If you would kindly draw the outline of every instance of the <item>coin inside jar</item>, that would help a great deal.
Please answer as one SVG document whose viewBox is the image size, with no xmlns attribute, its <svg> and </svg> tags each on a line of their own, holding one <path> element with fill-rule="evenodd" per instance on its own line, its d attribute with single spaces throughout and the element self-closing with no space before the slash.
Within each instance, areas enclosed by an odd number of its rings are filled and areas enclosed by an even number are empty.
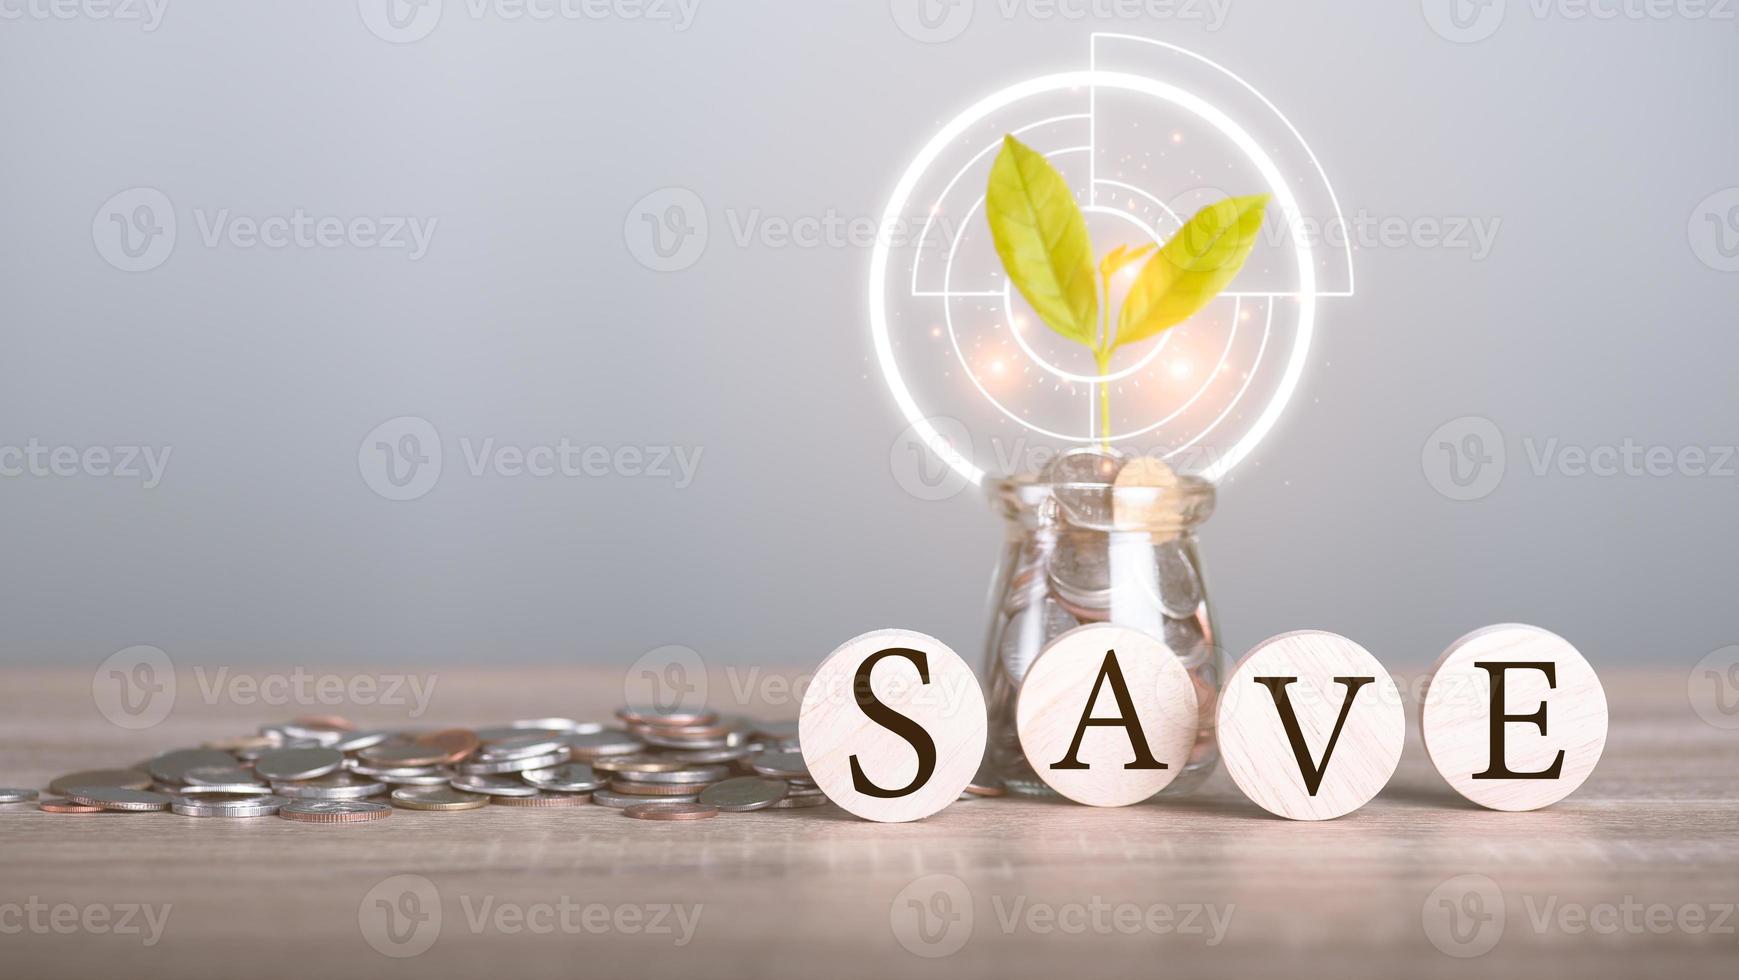
<svg viewBox="0 0 1739 980">
<path fill-rule="evenodd" d="M 698 803 L 714 806 L 724 812 L 741 812 L 757 810 L 772 806 L 787 795 L 790 786 L 782 780 L 757 777 L 737 777 L 713 784 L 699 794 Z"/>
<path fill-rule="evenodd" d="M 717 807 L 696 803 L 678 803 L 656 802 L 635 804 L 624 808 L 624 815 L 635 819 L 673 821 L 685 821 L 712 818 L 720 812 Z"/>
</svg>

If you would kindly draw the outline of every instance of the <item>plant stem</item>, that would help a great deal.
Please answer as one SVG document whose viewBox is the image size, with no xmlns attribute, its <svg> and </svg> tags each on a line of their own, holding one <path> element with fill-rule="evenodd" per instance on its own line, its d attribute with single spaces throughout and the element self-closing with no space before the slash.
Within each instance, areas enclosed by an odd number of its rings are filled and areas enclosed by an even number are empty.
<svg viewBox="0 0 1739 980">
<path fill-rule="evenodd" d="M 1110 363 L 1113 350 L 1109 312 L 1110 276 L 1100 273 L 1100 335 L 1093 351 L 1099 376 L 1099 407 L 1101 448 L 1108 451 L 1110 447 L 1111 426 L 1110 417 L 1109 382 L 1105 378 L 1110 374 Z"/>
</svg>

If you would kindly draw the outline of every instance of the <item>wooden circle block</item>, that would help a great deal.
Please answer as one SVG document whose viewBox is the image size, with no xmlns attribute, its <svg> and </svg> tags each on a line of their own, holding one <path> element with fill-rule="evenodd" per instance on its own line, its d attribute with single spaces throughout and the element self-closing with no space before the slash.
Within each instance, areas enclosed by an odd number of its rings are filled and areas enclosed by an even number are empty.
<svg viewBox="0 0 1739 980">
<path fill-rule="evenodd" d="M 1094 624 L 1075 628 L 1053 639 L 1032 663 L 1022 684 L 1016 709 L 1018 733 L 1023 752 L 1036 773 L 1054 790 L 1073 801 L 1096 806 L 1126 806 L 1149 798 L 1173 781 L 1189 758 L 1198 734 L 1197 698 L 1191 678 L 1174 653 L 1150 634 L 1111 624 Z"/>
<path fill-rule="evenodd" d="M 1506 811 L 1533 810 L 1556 803 L 1577 789 L 1592 772 L 1603 751 L 1608 729 L 1608 709 L 1603 689 L 1591 665 L 1569 642 L 1551 632 L 1528 625 L 1504 624 L 1480 629 L 1457 640 L 1439 659 L 1429 680 L 1421 711 L 1421 731 L 1428 754 L 1440 774 L 1459 793 L 1481 806 Z"/>
<path fill-rule="evenodd" d="M 987 736 L 987 715 L 982 691 L 970 667 L 942 641 L 914 631 L 891 629 L 862 634 L 839 647 L 819 667 L 806 691 L 799 720 L 799 742 L 809 773 L 827 798 L 858 817 L 881 822 L 903 822 L 931 816 L 959 798 L 982 764 Z"/>
<path fill-rule="evenodd" d="M 1256 646 L 1236 665 L 1221 695 L 1217 726 L 1221 754 L 1231 778 L 1254 803 L 1279 816 L 1302 820 L 1332 819 L 1359 809 L 1387 785 L 1398 765 L 1405 738 L 1405 712 L 1397 685 L 1375 657 L 1358 644 L 1342 636 L 1322 631 L 1302 631 L 1278 635 Z"/>
</svg>

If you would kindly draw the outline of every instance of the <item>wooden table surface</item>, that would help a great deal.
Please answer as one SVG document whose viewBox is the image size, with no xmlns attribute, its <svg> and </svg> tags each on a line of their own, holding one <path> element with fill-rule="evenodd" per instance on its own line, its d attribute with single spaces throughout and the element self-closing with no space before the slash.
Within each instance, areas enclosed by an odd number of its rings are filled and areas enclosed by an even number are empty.
<svg viewBox="0 0 1739 980">
<path fill-rule="evenodd" d="M 1458 802 L 1432 773 L 1413 730 L 1396 779 L 1373 804 L 1341 820 L 1310 825 L 1267 817 L 1219 775 L 1191 797 L 1106 811 L 1051 801 L 971 800 L 915 825 L 858 822 L 834 807 L 728 815 L 696 823 L 636 822 L 600 805 L 546 811 L 497 807 L 452 814 L 399 811 L 380 823 L 335 826 L 153 814 L 49 815 L 30 805 L 0 806 L 0 955 L 7 976 L 248 977 L 946 977 L 1315 976 L 1392 978 L 1487 974 L 1541 977 L 1734 976 L 1739 949 L 1739 733 L 1705 724 L 1688 704 L 1684 672 L 1603 672 L 1614 718 L 1604 761 L 1580 791 L 1556 807 L 1533 813 L 1488 812 Z M 152 754 L 311 712 L 316 706 L 244 704 L 183 668 L 169 718 L 137 733 L 110 725 L 93 704 L 91 670 L 0 671 L 0 785 L 40 787 L 64 771 L 130 765 Z M 426 714 L 379 706 L 343 710 L 368 726 L 476 725 L 551 714 L 604 719 L 622 695 L 619 671 L 441 670 Z M 795 716 L 795 705 L 762 675 L 745 685 L 742 673 L 712 678 L 713 706 L 769 718 Z M 772 694 L 777 704 L 729 703 L 745 687 Z"/>
</svg>

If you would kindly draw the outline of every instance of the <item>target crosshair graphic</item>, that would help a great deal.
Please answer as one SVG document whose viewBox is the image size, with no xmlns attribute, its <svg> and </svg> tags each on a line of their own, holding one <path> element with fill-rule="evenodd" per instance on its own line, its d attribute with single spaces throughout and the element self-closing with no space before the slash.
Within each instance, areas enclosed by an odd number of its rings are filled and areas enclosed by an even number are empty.
<svg viewBox="0 0 1739 980">
<path fill-rule="evenodd" d="M 979 426 L 1073 445 L 1098 442 L 1097 385 L 1108 385 L 1151 417 L 1122 420 L 1113 428 L 1112 443 L 1153 438 L 1166 458 L 1211 480 L 1223 478 L 1274 428 L 1303 376 L 1321 298 L 1353 294 L 1352 265 L 1339 203 L 1317 159 L 1292 124 L 1256 89 L 1223 67 L 1174 45 L 1125 34 L 1093 34 L 1089 43 L 1089 67 L 1020 81 L 971 105 L 934 134 L 906 169 L 887 202 L 871 259 L 869 302 L 872 335 L 880 368 L 911 431 L 938 457 L 973 484 L 984 481 L 988 462 L 937 428 L 960 410 L 980 413 Z M 1006 132 L 1030 144 L 1069 177 L 1103 255 L 1102 232 L 1130 244 L 1163 243 L 1198 206 L 1231 194 L 1212 186 L 1204 171 L 1225 164 L 1216 177 L 1245 193 L 1272 195 L 1268 227 L 1244 273 L 1198 318 L 1134 349 L 1103 378 L 1094 367 L 1067 365 L 1068 350 L 1043 329 L 1025 329 L 1037 321 L 995 259 L 984 215 L 984 178 Z M 1191 162 L 1180 151 L 1187 131 L 1206 155 Z M 902 242 L 890 229 L 921 225 L 916 236 Z M 1026 390 L 1008 390 L 1016 364 Z"/>
</svg>

